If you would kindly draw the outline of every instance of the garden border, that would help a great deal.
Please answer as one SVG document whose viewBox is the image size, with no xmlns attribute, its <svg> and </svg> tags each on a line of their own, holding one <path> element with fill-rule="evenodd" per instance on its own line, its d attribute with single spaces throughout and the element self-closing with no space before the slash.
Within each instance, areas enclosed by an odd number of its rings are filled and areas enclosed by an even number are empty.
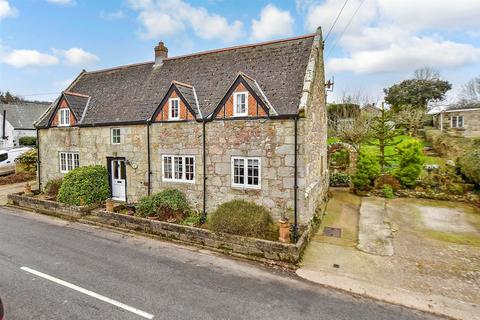
<svg viewBox="0 0 480 320">
<path fill-rule="evenodd" d="M 223 233 L 218 233 L 205 229 L 190 226 L 158 221 L 102 210 L 95 210 L 101 205 L 77 206 L 67 205 L 53 201 L 24 196 L 20 193 L 8 195 L 9 204 L 44 214 L 57 216 L 81 222 L 98 224 L 115 228 L 154 235 L 167 240 L 209 249 L 230 255 L 290 268 L 294 268 L 299 262 L 308 243 L 318 228 L 325 212 L 326 204 L 322 204 L 308 224 L 302 235 L 295 244 L 277 242 Z"/>
</svg>

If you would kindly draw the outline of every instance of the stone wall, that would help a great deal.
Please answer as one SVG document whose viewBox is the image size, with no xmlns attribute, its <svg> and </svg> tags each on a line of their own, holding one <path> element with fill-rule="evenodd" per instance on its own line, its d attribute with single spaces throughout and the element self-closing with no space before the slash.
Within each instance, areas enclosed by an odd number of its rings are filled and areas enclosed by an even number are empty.
<svg viewBox="0 0 480 320">
<path fill-rule="evenodd" d="M 299 196 L 300 204 L 299 211 L 301 220 L 306 221 L 310 220 L 318 206 L 324 202 L 327 194 L 329 181 L 327 159 L 328 152 L 327 139 L 327 122 L 326 107 L 325 78 L 323 56 L 323 44 L 321 32 L 317 30 L 305 78 L 302 98 L 300 106 L 300 115 L 304 117 L 299 120 L 299 137 L 303 137 L 299 147 L 299 154 L 301 166 L 299 166 Z"/>
<path fill-rule="evenodd" d="M 443 113 L 443 129 L 451 134 L 467 137 L 480 137 L 480 109 L 475 111 L 469 111 L 447 112 Z M 451 116 L 464 116 L 464 128 L 451 128 Z M 438 119 L 441 119 L 441 115 L 438 115 Z M 439 123 L 435 127 L 440 128 Z"/>
<path fill-rule="evenodd" d="M 39 130 L 41 170 L 40 168 L 42 190 L 49 179 L 65 176 L 60 172 L 59 163 L 59 152 L 78 152 L 79 156 L 80 166 L 93 165 L 100 165 L 107 166 L 107 157 L 125 157 L 130 164 L 126 166 L 127 176 L 127 201 L 132 202 L 136 201 L 143 195 L 147 195 L 147 158 L 146 125 L 130 125 L 128 126 L 115 126 L 121 128 L 122 136 L 122 140 L 121 144 L 111 144 L 110 129 L 113 127 L 84 127 L 80 128 L 76 127 L 41 129 Z"/>
</svg>

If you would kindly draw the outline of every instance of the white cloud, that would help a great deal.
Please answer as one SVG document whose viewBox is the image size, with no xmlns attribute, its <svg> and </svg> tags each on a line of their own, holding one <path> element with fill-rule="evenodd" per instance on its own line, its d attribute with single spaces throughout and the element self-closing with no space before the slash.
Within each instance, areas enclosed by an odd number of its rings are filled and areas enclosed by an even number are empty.
<svg viewBox="0 0 480 320">
<path fill-rule="evenodd" d="M 19 68 L 26 67 L 42 67 L 54 65 L 59 63 L 59 60 L 56 56 L 40 52 L 36 50 L 28 50 L 23 49 L 19 50 L 13 50 L 7 53 L 0 55 L 0 61 L 11 66 Z"/>
<path fill-rule="evenodd" d="M 68 65 L 72 65 L 76 66 L 87 65 L 95 62 L 100 59 L 95 55 L 80 48 L 71 48 L 67 50 L 61 50 L 55 49 L 53 50 L 55 54 L 64 58 L 64 63 Z"/>
<path fill-rule="evenodd" d="M 457 28 L 480 27 L 480 21 L 479 17 L 480 9 L 480 1 L 476 0 L 461 0 L 449 1 L 427 0 L 377 0 L 381 11 L 385 19 L 409 29 L 425 29 L 438 28 L 442 29 Z"/>
<path fill-rule="evenodd" d="M 4 0 L 0 0 L 0 21 L 5 18 L 10 17 L 15 17 L 19 14 L 18 13 L 17 9 L 10 5 L 8 1 Z"/>
<path fill-rule="evenodd" d="M 260 20 L 252 20 L 252 34 L 251 38 L 254 40 L 261 40 L 279 36 L 288 36 L 293 34 L 293 30 L 294 20 L 291 15 L 289 11 L 284 11 L 278 8 L 271 4 L 269 4 L 263 8 L 260 14 Z"/>
<path fill-rule="evenodd" d="M 46 1 L 53 4 L 64 5 L 74 5 L 77 3 L 73 0 L 48 0 Z"/>
<path fill-rule="evenodd" d="M 373 73 L 392 72 L 410 70 L 426 66 L 436 68 L 455 67 L 475 62 L 480 60 L 480 49 L 468 44 L 457 43 L 452 41 L 440 40 L 434 38 L 413 36 L 399 39 L 387 46 L 380 48 L 353 51 L 348 58 L 334 58 L 327 62 L 327 70 L 330 72 L 337 72 L 350 71 L 356 73 Z"/>
<path fill-rule="evenodd" d="M 146 39 L 157 39 L 164 36 L 171 36 L 187 28 L 191 28 L 197 36 L 207 40 L 218 39 L 226 41 L 231 41 L 239 38 L 243 33 L 243 26 L 242 22 L 237 20 L 229 22 L 226 18 L 220 15 L 208 12 L 208 10 L 202 7 L 195 7 L 182 0 L 129 0 L 131 7 L 139 13 L 138 19 L 142 25 L 141 36 Z"/>
<path fill-rule="evenodd" d="M 308 9 L 305 25 L 308 31 L 312 32 L 316 30 L 317 27 L 321 26 L 324 33 L 328 32 L 344 3 L 343 1 L 333 0 L 328 0 L 323 3 L 316 5 L 310 5 Z M 373 0 L 366 0 L 362 5 L 361 10 L 359 10 L 349 26 L 348 31 L 352 33 L 358 32 L 364 25 L 374 19 L 377 14 L 377 9 Z M 361 0 L 351 0 L 346 5 L 332 32 L 341 32 L 346 26 L 349 20 L 360 5 Z"/>
<path fill-rule="evenodd" d="M 121 10 L 116 10 L 118 11 L 108 12 L 102 12 L 100 15 L 101 18 L 108 21 L 118 20 L 122 19 L 126 17 L 125 13 Z"/>
</svg>

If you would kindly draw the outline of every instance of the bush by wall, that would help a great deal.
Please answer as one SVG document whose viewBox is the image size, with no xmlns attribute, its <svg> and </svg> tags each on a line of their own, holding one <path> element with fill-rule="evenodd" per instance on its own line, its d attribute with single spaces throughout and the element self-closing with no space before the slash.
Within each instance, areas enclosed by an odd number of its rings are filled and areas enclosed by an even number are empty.
<svg viewBox="0 0 480 320">
<path fill-rule="evenodd" d="M 383 174 L 376 178 L 374 184 L 375 188 L 380 189 L 381 189 L 386 185 L 390 186 L 391 189 L 395 191 L 400 189 L 401 185 L 397 178 L 396 178 L 390 174 Z"/>
<path fill-rule="evenodd" d="M 330 176 L 330 186 L 334 187 L 337 186 L 348 186 L 349 182 L 350 182 L 350 178 L 348 174 L 342 172 L 338 172 L 331 175 Z"/>
<path fill-rule="evenodd" d="M 24 153 L 15 160 L 16 166 L 16 173 L 23 173 L 21 172 L 30 173 L 34 173 L 36 172 L 37 160 L 38 156 L 37 151 L 37 149 L 32 149 Z"/>
<path fill-rule="evenodd" d="M 19 140 L 19 144 L 23 146 L 35 146 L 36 144 L 36 137 L 34 136 L 26 136 L 24 137 L 20 137 Z"/>
<path fill-rule="evenodd" d="M 404 186 L 409 187 L 413 186 L 416 180 L 419 176 L 423 168 L 424 159 L 422 152 L 422 145 L 420 141 L 412 139 L 406 140 L 399 144 L 398 144 L 396 148 L 399 156 L 399 165 L 394 172 L 394 175 Z"/>
<path fill-rule="evenodd" d="M 480 141 L 476 141 L 472 149 L 468 150 L 464 156 L 459 159 L 460 170 L 465 176 L 467 178 L 478 185 L 480 185 Z"/>
<path fill-rule="evenodd" d="M 182 192 L 176 189 L 168 188 L 149 197 L 142 197 L 136 207 L 136 211 L 137 215 L 143 217 L 156 216 L 165 221 L 174 221 L 179 222 L 185 219 L 190 214 L 190 208 L 185 196 Z"/>
<path fill-rule="evenodd" d="M 357 170 L 355 174 L 352 178 L 352 182 L 356 189 L 361 190 L 367 190 L 371 187 L 374 180 L 380 173 L 380 166 L 376 157 L 373 155 L 366 153 L 361 153 L 358 159 L 357 166 Z"/>
<path fill-rule="evenodd" d="M 215 232 L 221 232 L 257 238 L 270 239 L 274 237 L 276 227 L 272 220 L 271 215 L 265 207 L 249 202 L 242 200 L 234 200 L 221 204 L 214 213 L 209 216 L 208 227 Z"/>
<path fill-rule="evenodd" d="M 86 205 L 107 200 L 110 196 L 110 189 L 108 179 L 108 173 L 105 167 L 98 165 L 89 166 L 79 167 L 67 173 L 64 177 L 63 182 L 60 188 L 58 196 L 58 201 L 64 203 L 72 205 Z"/>
<path fill-rule="evenodd" d="M 48 181 L 45 187 L 45 193 L 50 196 L 55 198 L 56 199 L 58 195 L 59 191 L 63 181 L 63 178 L 56 178 Z"/>
</svg>

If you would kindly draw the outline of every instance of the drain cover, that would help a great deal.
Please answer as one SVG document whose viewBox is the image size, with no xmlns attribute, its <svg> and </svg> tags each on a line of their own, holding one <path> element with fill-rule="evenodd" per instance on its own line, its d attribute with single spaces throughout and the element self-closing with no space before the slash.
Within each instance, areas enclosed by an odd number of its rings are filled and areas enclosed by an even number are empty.
<svg viewBox="0 0 480 320">
<path fill-rule="evenodd" d="M 340 238 L 341 236 L 341 228 L 325 227 L 324 226 L 323 235 L 331 237 L 335 237 Z"/>
</svg>

